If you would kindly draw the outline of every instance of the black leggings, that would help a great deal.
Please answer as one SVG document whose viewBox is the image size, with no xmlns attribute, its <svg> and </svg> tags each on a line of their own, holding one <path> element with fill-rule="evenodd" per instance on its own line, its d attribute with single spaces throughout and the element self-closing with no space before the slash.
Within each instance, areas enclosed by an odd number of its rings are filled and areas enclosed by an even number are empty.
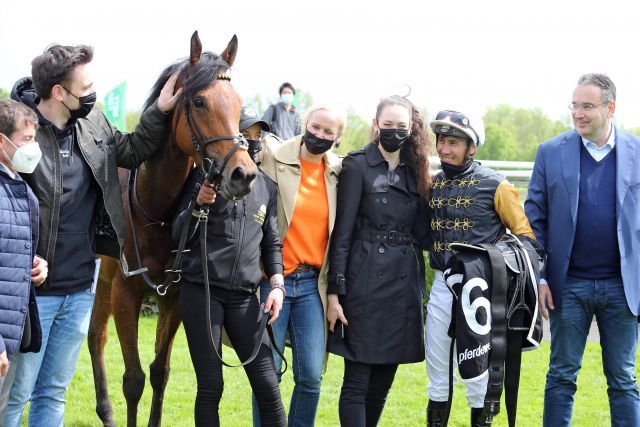
<svg viewBox="0 0 640 427">
<path fill-rule="evenodd" d="M 344 375 L 339 404 L 339 415 L 341 426 L 346 427 L 373 427 L 377 425 L 385 405 L 388 392 L 393 382 L 398 366 L 397 364 L 369 364 L 352 361 L 345 359 Z"/>
<path fill-rule="evenodd" d="M 219 426 L 218 409 L 223 390 L 222 364 L 211 348 L 207 335 L 205 305 L 205 290 L 203 285 L 182 281 L 180 296 L 180 309 L 191 356 L 197 379 L 197 394 L 195 404 L 195 426 Z M 211 317 L 213 332 L 219 351 L 223 352 L 220 340 L 221 326 L 223 324 L 239 358 L 244 361 L 251 355 L 258 332 L 259 303 L 256 295 L 243 292 L 211 287 Z M 286 417 L 281 397 L 268 335 L 264 332 L 259 353 L 253 361 L 244 367 L 259 406 L 262 426 L 286 426 Z M 247 400 L 247 413 L 250 413 L 250 400 Z"/>
</svg>

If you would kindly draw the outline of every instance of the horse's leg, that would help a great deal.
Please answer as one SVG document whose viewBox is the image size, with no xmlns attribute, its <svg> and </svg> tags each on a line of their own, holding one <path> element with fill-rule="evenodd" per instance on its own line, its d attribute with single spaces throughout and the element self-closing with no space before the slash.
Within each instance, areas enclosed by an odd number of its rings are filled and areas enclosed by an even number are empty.
<svg viewBox="0 0 640 427">
<path fill-rule="evenodd" d="M 88 333 L 88 345 L 92 363 L 96 396 L 96 412 L 104 425 L 110 427 L 116 425 L 113 417 L 112 408 L 108 393 L 108 386 L 104 361 L 104 348 L 108 339 L 108 319 L 112 312 L 111 299 L 112 279 L 119 270 L 119 264 L 116 259 L 108 257 L 102 257 L 98 284 L 95 301 Z"/>
<path fill-rule="evenodd" d="M 112 301 L 114 318 L 120 342 L 125 368 L 123 376 L 123 393 L 127 403 L 127 426 L 135 427 L 137 422 L 137 414 L 138 404 L 143 392 L 145 384 L 145 374 L 141 365 L 138 349 L 138 323 L 140 310 L 144 295 L 144 285 L 139 278 L 131 278 L 125 281 L 121 274 L 117 274 L 113 282 Z"/>
<path fill-rule="evenodd" d="M 170 369 L 170 359 L 172 346 L 175 335 L 180 324 L 180 317 L 178 304 L 179 292 L 176 288 L 166 295 L 158 299 L 159 315 L 157 323 L 155 353 L 156 357 L 150 365 L 150 380 L 153 390 L 152 406 L 149 421 L 149 427 L 160 426 L 162 413 L 163 399 L 166 385 L 168 380 Z"/>
</svg>

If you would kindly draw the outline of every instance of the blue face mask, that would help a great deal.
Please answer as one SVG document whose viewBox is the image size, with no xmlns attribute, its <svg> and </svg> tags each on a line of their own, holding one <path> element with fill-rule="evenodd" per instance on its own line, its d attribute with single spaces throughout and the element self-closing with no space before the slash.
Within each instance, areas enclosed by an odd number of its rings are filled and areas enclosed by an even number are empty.
<svg viewBox="0 0 640 427">
<path fill-rule="evenodd" d="M 292 104 L 294 99 L 294 95 L 291 93 L 282 93 L 280 97 L 281 102 L 282 102 L 285 104 Z"/>
</svg>

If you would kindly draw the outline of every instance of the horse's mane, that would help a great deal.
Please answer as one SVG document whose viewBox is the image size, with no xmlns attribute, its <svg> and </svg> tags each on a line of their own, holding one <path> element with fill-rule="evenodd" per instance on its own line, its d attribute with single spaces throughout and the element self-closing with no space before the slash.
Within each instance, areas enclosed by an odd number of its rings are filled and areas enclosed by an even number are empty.
<svg viewBox="0 0 640 427">
<path fill-rule="evenodd" d="M 203 53 L 199 61 L 190 69 L 188 68 L 189 59 L 185 58 L 173 63 L 163 70 L 153 87 L 144 105 L 144 111 L 148 108 L 155 102 L 168 79 L 173 75 L 173 73 L 180 69 L 183 90 L 182 97 L 190 98 L 210 85 L 213 81 L 217 79 L 219 74 L 227 70 L 230 66 L 216 54 L 208 51 Z"/>
</svg>

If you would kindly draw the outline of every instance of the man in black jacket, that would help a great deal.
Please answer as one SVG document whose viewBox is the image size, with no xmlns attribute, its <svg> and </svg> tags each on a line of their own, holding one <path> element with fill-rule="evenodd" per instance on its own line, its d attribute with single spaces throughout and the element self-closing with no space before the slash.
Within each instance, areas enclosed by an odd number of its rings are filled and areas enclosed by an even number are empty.
<svg viewBox="0 0 640 427">
<path fill-rule="evenodd" d="M 29 425 L 61 426 L 64 418 L 65 392 L 72 378 L 81 345 L 87 333 L 93 304 L 96 267 L 95 216 L 104 209 L 114 228 L 120 249 L 124 246 L 125 224 L 116 167 L 135 168 L 158 149 L 165 127 L 165 114 L 173 108 L 180 93 L 173 94 L 176 76 L 172 77 L 164 87 L 155 105 L 145 111 L 135 132 L 126 135 L 111 126 L 101 111 L 95 108 L 96 95 L 90 69 L 93 51 L 90 46 L 70 46 L 52 45 L 32 61 L 32 77 L 17 81 L 11 97 L 29 106 L 37 113 L 40 126 L 36 137 L 42 150 L 42 158 L 35 170 L 23 176 L 38 198 L 40 207 L 39 242 L 36 253 L 49 263 L 50 275 L 36 293 L 42 328 L 42 350 L 38 353 L 20 355 L 14 359 L 17 366 L 16 379 L 10 394 L 5 424 L 18 427 L 26 401 L 31 400 Z"/>
</svg>

